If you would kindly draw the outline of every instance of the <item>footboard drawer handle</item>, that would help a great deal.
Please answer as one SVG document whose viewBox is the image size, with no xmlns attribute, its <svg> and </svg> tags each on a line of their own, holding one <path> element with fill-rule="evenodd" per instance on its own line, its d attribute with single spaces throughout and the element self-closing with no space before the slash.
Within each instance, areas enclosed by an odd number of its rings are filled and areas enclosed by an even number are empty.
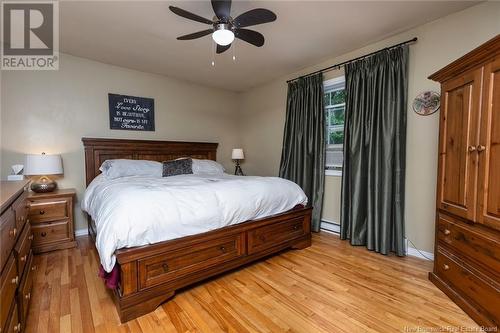
<svg viewBox="0 0 500 333">
<path fill-rule="evenodd" d="M 298 230 L 299 228 L 299 226 L 298 225 L 294 225 L 293 228 L 293 230 Z"/>
<path fill-rule="evenodd" d="M 226 252 L 226 248 L 224 246 L 220 246 L 220 250 L 225 253 Z"/>
<path fill-rule="evenodd" d="M 164 272 L 168 272 L 169 271 L 169 267 L 168 264 L 164 263 L 162 266 L 162 267 L 164 271 Z"/>
</svg>

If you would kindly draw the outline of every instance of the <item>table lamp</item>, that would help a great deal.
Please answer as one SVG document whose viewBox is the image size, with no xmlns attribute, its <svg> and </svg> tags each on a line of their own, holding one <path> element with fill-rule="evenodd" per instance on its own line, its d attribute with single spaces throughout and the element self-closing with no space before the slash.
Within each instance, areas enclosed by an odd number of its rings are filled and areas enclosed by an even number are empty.
<svg viewBox="0 0 500 333">
<path fill-rule="evenodd" d="M 37 193 L 50 192 L 54 191 L 57 187 L 57 183 L 49 178 L 48 175 L 54 175 L 63 174 L 62 160 L 60 155 L 48 155 L 43 153 L 41 154 L 28 154 L 25 158 L 25 175 L 42 176 L 37 180 L 32 182 L 31 187 L 32 190 Z"/>
<path fill-rule="evenodd" d="M 232 150 L 232 159 L 236 161 L 235 173 L 233 174 L 240 176 L 244 176 L 241 167 L 239 163 L 239 161 L 244 159 L 244 154 L 243 149 L 239 148 L 237 148 Z"/>
</svg>

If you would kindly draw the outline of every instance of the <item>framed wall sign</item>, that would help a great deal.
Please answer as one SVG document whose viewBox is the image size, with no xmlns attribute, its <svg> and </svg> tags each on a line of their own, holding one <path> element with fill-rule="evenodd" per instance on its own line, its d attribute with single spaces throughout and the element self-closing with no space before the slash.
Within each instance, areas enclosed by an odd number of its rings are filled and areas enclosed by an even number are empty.
<svg viewBox="0 0 500 333">
<path fill-rule="evenodd" d="M 155 131 L 154 104 L 154 99 L 150 98 L 114 94 L 108 93 L 109 109 L 110 129 L 123 130 L 150 131 Z"/>
</svg>

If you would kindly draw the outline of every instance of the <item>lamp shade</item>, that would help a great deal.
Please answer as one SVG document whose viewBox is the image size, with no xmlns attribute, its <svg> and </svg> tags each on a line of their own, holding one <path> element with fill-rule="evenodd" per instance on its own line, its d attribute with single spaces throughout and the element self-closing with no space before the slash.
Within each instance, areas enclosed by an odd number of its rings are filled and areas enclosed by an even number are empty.
<svg viewBox="0 0 500 333">
<path fill-rule="evenodd" d="M 243 149 L 239 148 L 232 150 L 232 159 L 235 160 L 243 160 L 244 158 L 244 154 Z"/>
<path fill-rule="evenodd" d="M 62 160 L 60 155 L 48 155 L 43 153 L 41 154 L 29 154 L 25 156 L 24 175 L 50 175 L 63 174 Z"/>
</svg>

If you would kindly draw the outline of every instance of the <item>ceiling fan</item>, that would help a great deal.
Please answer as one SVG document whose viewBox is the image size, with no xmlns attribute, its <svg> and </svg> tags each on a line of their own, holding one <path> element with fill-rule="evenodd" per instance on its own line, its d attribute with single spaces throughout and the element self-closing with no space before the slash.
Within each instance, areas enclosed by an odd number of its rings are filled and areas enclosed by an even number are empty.
<svg viewBox="0 0 500 333">
<path fill-rule="evenodd" d="M 233 19 L 230 14 L 232 0 L 211 0 L 212 7 L 215 13 L 214 19 L 210 20 L 177 7 L 169 5 L 169 9 L 174 13 L 182 17 L 195 21 L 211 25 L 212 28 L 177 37 L 178 40 L 189 40 L 196 39 L 211 34 L 213 39 L 217 45 L 216 52 L 219 54 L 229 49 L 235 37 L 258 47 L 264 46 L 264 36 L 258 32 L 243 28 L 251 26 L 275 21 L 277 17 L 272 11 L 261 8 L 253 9 L 237 16 Z"/>
</svg>

